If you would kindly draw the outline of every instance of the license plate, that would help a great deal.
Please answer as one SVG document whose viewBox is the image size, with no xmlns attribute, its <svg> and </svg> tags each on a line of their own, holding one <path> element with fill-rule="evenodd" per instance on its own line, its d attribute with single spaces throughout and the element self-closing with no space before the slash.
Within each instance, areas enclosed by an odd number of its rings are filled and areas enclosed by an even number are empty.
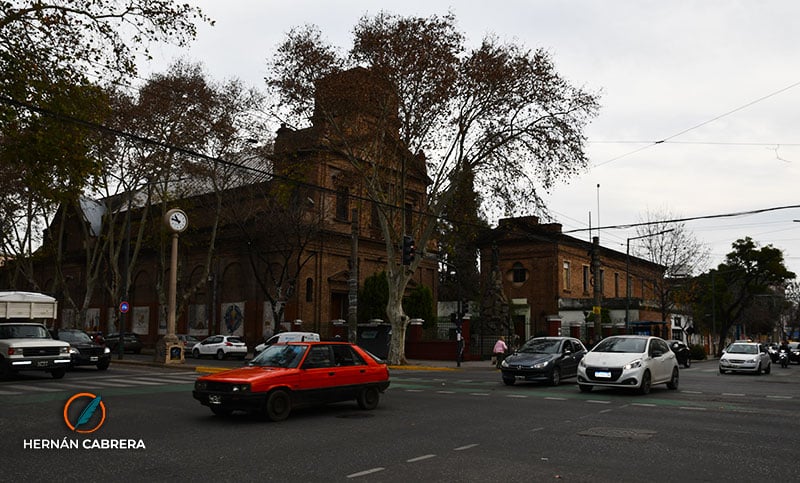
<svg viewBox="0 0 800 483">
<path fill-rule="evenodd" d="M 222 397 L 218 395 L 209 395 L 208 400 L 209 404 L 221 404 L 222 402 Z"/>
<path fill-rule="evenodd" d="M 595 373 L 595 377 L 602 378 L 611 378 L 611 373 L 608 371 L 596 371 Z"/>
<path fill-rule="evenodd" d="M 90 361 L 93 362 L 95 362 L 99 360 L 100 359 L 96 356 L 92 356 L 91 358 L 90 356 Z"/>
<path fill-rule="evenodd" d="M 36 365 L 38 366 L 36 367 L 46 367 L 50 364 L 49 363 L 48 361 L 38 361 Z"/>
</svg>

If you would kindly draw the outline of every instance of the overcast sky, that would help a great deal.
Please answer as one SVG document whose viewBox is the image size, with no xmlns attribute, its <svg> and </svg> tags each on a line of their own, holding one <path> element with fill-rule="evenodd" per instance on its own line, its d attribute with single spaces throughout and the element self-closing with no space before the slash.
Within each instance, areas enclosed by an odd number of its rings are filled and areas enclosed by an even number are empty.
<svg viewBox="0 0 800 483">
<path fill-rule="evenodd" d="M 565 231 L 601 226 L 623 225 L 642 221 L 646 211 L 668 211 L 679 219 L 735 213 L 799 205 L 800 159 L 800 3 L 796 0 L 729 1 L 553 0 L 497 1 L 336 1 L 192 0 L 217 22 L 214 27 L 202 26 L 190 49 L 154 48 L 154 62 L 142 68 L 142 76 L 162 70 L 178 56 L 203 63 L 211 78 L 221 80 L 236 78 L 262 89 L 267 60 L 292 26 L 317 24 L 329 42 L 346 51 L 352 44 L 352 28 L 361 16 L 384 10 L 393 14 L 424 16 L 452 11 L 471 45 L 477 45 L 487 33 L 532 48 L 544 48 L 552 54 L 557 70 L 574 84 L 602 93 L 600 114 L 587 129 L 589 158 L 592 166 L 585 174 L 555 188 L 546 199 L 555 221 L 562 223 Z M 754 215 L 686 222 L 687 229 L 711 248 L 713 266 L 722 261 L 736 239 L 749 236 L 762 245 L 770 244 L 783 250 L 789 268 L 800 276 L 800 222 L 800 209 L 782 209 Z M 627 239 L 637 235 L 634 229 L 605 229 L 600 232 L 601 245 L 625 252 Z M 588 231 L 573 236 L 589 238 Z"/>
</svg>

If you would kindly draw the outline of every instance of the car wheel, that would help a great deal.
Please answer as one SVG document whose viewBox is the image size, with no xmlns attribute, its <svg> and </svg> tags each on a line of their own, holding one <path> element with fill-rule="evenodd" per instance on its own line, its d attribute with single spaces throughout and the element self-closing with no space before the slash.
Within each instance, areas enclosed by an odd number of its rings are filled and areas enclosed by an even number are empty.
<svg viewBox="0 0 800 483">
<path fill-rule="evenodd" d="M 649 371 L 645 371 L 643 375 L 642 380 L 640 386 L 638 390 L 640 394 L 645 395 L 649 394 L 651 387 L 651 376 Z"/>
<path fill-rule="evenodd" d="M 581 392 L 583 392 L 587 393 L 592 391 L 593 387 L 592 385 L 579 384 L 579 388 Z"/>
<path fill-rule="evenodd" d="M 504 384 L 508 386 L 512 386 L 515 384 L 516 378 L 512 376 L 513 377 L 503 377 L 502 379 Z"/>
<path fill-rule="evenodd" d="M 685 368 L 690 368 L 691 366 L 691 359 L 687 357 L 687 358 L 684 365 Z"/>
<path fill-rule="evenodd" d="M 221 349 L 219 350 L 218 350 L 216 354 L 216 358 L 219 360 L 223 360 L 225 357 L 225 352 Z"/>
<path fill-rule="evenodd" d="M 762 367 L 760 361 L 756 369 L 755 374 L 756 375 L 761 375 L 762 373 Z"/>
<path fill-rule="evenodd" d="M 223 417 L 228 416 L 232 413 L 232 409 L 222 406 L 210 406 L 210 408 L 213 414 L 217 416 Z"/>
<path fill-rule="evenodd" d="M 99 371 L 103 371 L 107 370 L 110 364 L 110 360 L 106 360 L 99 362 L 96 367 Z"/>
<path fill-rule="evenodd" d="M 672 390 L 676 390 L 678 389 L 679 381 L 679 371 L 677 367 L 673 368 L 672 376 L 670 380 L 667 384 L 667 387 Z"/>
<path fill-rule="evenodd" d="M 724 374 L 727 372 L 721 368 L 719 368 L 719 372 L 720 374 Z"/>
<path fill-rule="evenodd" d="M 284 420 L 288 417 L 291 410 L 291 400 L 289 394 L 284 390 L 275 390 L 267 397 L 265 412 L 268 419 L 275 422 Z"/>
<path fill-rule="evenodd" d="M 58 368 L 51 371 L 50 370 L 52 378 L 56 379 L 60 379 L 64 377 L 66 373 L 66 368 Z"/>
<path fill-rule="evenodd" d="M 556 367 L 555 367 L 550 378 L 550 385 L 554 386 L 558 386 L 560 384 L 561 376 L 560 368 Z"/>
<path fill-rule="evenodd" d="M 369 386 L 361 389 L 358 394 L 357 399 L 358 404 L 361 409 L 367 410 L 371 410 L 375 409 L 378 405 L 380 397 L 379 390 L 373 386 Z"/>
<path fill-rule="evenodd" d="M 192 352 L 193 359 L 194 358 L 198 359 L 200 358 L 200 354 L 198 349 L 194 349 Z"/>
</svg>

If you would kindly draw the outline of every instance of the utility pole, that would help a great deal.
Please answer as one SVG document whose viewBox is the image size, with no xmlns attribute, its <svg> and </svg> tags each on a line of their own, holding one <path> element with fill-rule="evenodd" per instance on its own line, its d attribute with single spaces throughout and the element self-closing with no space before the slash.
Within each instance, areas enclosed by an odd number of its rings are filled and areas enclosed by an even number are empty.
<svg viewBox="0 0 800 483">
<path fill-rule="evenodd" d="M 350 265 L 349 292 L 348 315 L 348 341 L 352 343 L 357 343 L 357 315 L 358 297 L 357 293 L 358 289 L 358 243 L 359 233 L 358 210 L 354 208 L 351 212 L 352 223 L 351 226 L 351 248 Z"/>
<path fill-rule="evenodd" d="M 591 269 L 593 277 L 593 303 L 594 325 L 594 335 L 596 341 L 602 339 L 602 322 L 601 318 L 602 290 L 600 272 L 599 243 L 599 235 L 592 238 L 591 261 Z"/>
</svg>

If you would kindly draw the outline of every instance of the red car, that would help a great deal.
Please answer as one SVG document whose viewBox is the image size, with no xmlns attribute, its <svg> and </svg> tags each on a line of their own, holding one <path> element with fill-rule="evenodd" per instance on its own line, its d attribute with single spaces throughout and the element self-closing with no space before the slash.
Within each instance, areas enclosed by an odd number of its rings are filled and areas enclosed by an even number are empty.
<svg viewBox="0 0 800 483">
<path fill-rule="evenodd" d="M 388 368 L 386 364 L 358 346 L 344 342 L 294 342 L 269 346 L 244 367 L 197 378 L 192 396 L 203 405 L 208 406 L 215 415 L 226 416 L 236 410 L 259 413 L 273 421 L 285 420 L 293 407 L 314 405 L 353 400 L 363 409 L 371 410 L 377 407 L 381 394 L 390 384 Z"/>
</svg>

